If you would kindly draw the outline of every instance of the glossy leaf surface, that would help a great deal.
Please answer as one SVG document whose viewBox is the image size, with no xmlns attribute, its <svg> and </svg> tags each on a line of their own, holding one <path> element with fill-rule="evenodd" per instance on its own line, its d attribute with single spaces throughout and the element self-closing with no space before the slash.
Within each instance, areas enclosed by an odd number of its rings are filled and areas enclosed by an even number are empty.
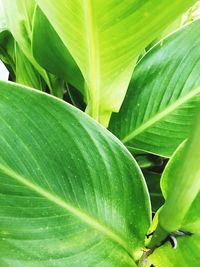
<svg viewBox="0 0 200 267">
<path fill-rule="evenodd" d="M 67 1 L 63 0 L 35 0 L 43 11 L 77 63 L 81 70 L 86 82 L 86 88 L 88 88 L 88 104 L 87 113 L 99 121 L 107 127 L 110 116 L 113 111 L 118 112 L 126 92 L 136 60 L 139 55 L 146 46 L 161 33 L 163 29 L 179 15 L 180 15 L 196 1 L 190 0 L 180 0 L 172 1 L 164 0 L 160 1 L 154 0 L 147 1 L 139 0 L 120 1 L 112 0 L 98 0 L 94 1 L 86 0 L 82 1 L 76 0 L 71 0 Z"/>
<path fill-rule="evenodd" d="M 77 109 L 55 98 L 34 90 L 9 83 L 0 82 L 0 185 L 0 266 L 18 267 L 76 266 L 80 267 L 89 266 L 117 266 L 122 267 L 135 266 L 134 260 L 140 256 L 144 242 L 144 238 L 150 223 L 150 211 L 148 193 L 141 173 L 135 161 L 119 140 L 89 117 Z"/>
<path fill-rule="evenodd" d="M 119 113 L 112 116 L 109 129 L 122 140 L 123 143 L 129 148 L 142 150 L 167 157 L 171 156 L 181 142 L 188 137 L 189 132 L 195 110 L 195 102 L 200 100 L 200 78 L 199 74 L 200 62 L 200 48 L 199 44 L 200 40 L 199 30 L 200 26 L 200 21 L 198 20 L 181 29 L 160 42 L 143 57 L 135 69 L 126 97 Z"/>
</svg>

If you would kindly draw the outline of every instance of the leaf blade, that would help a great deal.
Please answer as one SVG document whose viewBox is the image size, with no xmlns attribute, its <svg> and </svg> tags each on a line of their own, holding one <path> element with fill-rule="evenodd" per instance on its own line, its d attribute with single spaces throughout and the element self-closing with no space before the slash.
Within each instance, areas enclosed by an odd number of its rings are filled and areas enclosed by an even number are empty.
<svg viewBox="0 0 200 267">
<path fill-rule="evenodd" d="M 163 29 L 166 25 L 172 21 L 193 3 L 193 1 L 176 1 L 170 4 L 166 1 L 158 2 L 153 0 L 146 2 L 133 0 L 124 2 L 108 1 L 68 1 L 60 0 L 59 4 L 55 1 L 37 0 L 38 4 L 45 14 L 74 58 L 81 70 L 86 82 L 90 98 L 89 100 L 87 112 L 106 126 L 113 111 L 118 112 L 126 92 L 131 75 L 137 59 L 143 48 L 155 38 Z"/>
<path fill-rule="evenodd" d="M 174 33 L 154 46 L 141 60 L 137 66 L 133 75 L 131 83 L 124 102 L 119 113 L 113 115 L 110 124 L 109 129 L 122 140 L 129 147 L 142 150 L 169 158 L 181 142 L 188 137 L 189 132 L 189 128 L 192 123 L 192 116 L 195 112 L 195 103 L 199 101 L 199 93 L 198 66 L 199 62 L 198 31 L 200 21 L 195 21 Z"/>
<path fill-rule="evenodd" d="M 23 266 L 46 266 L 50 264 L 58 266 L 80 266 L 79 252 L 82 256 L 81 262 L 82 266 L 102 264 L 102 266 L 134 266 L 134 260 L 140 255 L 144 237 L 149 226 L 150 220 L 150 210 L 147 189 L 140 171 L 132 157 L 120 142 L 106 130 L 87 116 L 72 106 L 40 92 L 10 83 L 1 83 L 0 82 L 0 122 L 1 134 L 0 139 L 1 147 L 0 158 L 1 168 L 0 175 L 1 191 L 0 230 L 1 244 L 0 249 L 2 256 L 0 263 L 6 262 L 10 266 L 16 266 L 18 261 Z M 78 210 L 88 215 L 82 220 L 59 205 L 55 205 L 55 196 L 59 196 L 57 202 L 79 215 Z M 50 202 L 44 196 L 47 192 L 54 202 Z M 13 121 L 13 111 L 18 119 Z M 32 189 L 37 185 L 36 191 L 30 190 L 30 184 Z M 90 225 L 84 222 L 89 218 Z M 12 179 L 9 172 L 17 179 Z M 38 196 L 38 190 L 43 194 Z M 112 233 L 107 230 L 112 228 Z M 29 187 L 25 186 L 28 181 Z M 91 227 L 92 223 L 96 227 Z"/>
</svg>

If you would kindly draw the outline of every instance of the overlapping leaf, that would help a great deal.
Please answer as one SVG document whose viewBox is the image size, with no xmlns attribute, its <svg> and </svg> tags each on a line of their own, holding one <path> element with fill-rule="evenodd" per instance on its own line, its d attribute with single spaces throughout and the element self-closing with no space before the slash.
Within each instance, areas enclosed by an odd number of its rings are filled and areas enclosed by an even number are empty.
<svg viewBox="0 0 200 267">
<path fill-rule="evenodd" d="M 14 42 L 13 38 L 11 34 L 8 30 L 6 25 L 6 21 L 5 16 L 3 10 L 2 3 L 0 0 L 0 59 L 6 66 L 10 73 L 10 76 L 12 76 L 14 80 L 15 73 L 14 75 L 15 68 L 14 51 Z"/>
<path fill-rule="evenodd" d="M 68 1 L 62 0 L 38 0 L 36 1 L 46 15 L 56 31 L 74 58 L 81 70 L 85 79 L 88 90 L 88 105 L 87 112 L 98 121 L 107 126 L 112 111 L 118 112 L 125 95 L 137 57 L 145 47 L 148 44 L 171 22 L 186 9 L 196 1 L 189 0 L 180 0 L 172 1 L 164 0 L 160 1 L 154 0 L 147 1 L 137 0 L 126 1 L 106 0 L 99 0 L 93 1 L 87 0 L 83 1 L 73 0 Z"/>
<path fill-rule="evenodd" d="M 0 194 L 0 266 L 19 267 L 75 266 L 79 267 L 90 266 L 120 266 L 127 267 L 135 266 L 134 260 L 140 256 L 145 234 L 149 226 L 150 220 L 150 212 L 148 195 L 142 175 L 135 161 L 123 145 L 110 133 L 76 108 L 45 94 L 28 88 L 24 88 L 14 84 L 0 82 L 0 89 Z"/>
<path fill-rule="evenodd" d="M 159 43 L 145 55 L 136 68 L 124 102 L 119 113 L 113 115 L 110 124 L 110 130 L 121 139 L 124 144 L 128 147 L 138 149 L 165 156 L 170 156 L 184 139 L 187 138 L 195 108 L 195 102 L 200 100 L 200 78 L 199 74 L 200 62 L 200 21 L 198 20 L 181 29 Z"/>
<path fill-rule="evenodd" d="M 179 168 L 179 167 L 189 163 L 184 162 L 183 164 L 182 159 L 182 158 L 184 151 L 185 143 L 183 143 L 176 152 L 169 162 L 164 171 L 162 175 L 161 185 L 163 196 L 164 194 L 164 196 L 166 200 L 176 186 L 177 188 L 177 179 Z M 181 229 L 194 233 L 200 233 L 200 192 L 199 192 L 196 197 L 193 201 L 188 211 L 185 216 L 183 221 L 181 225 Z M 176 194 L 178 194 L 178 191 L 182 190 L 179 184 Z M 191 172 L 193 172 L 192 168 L 194 168 L 194 166 L 189 164 L 190 169 L 191 167 Z M 198 158 L 197 164 L 199 164 L 200 166 L 200 158 Z M 188 175 L 189 184 L 190 187 L 190 180 Z M 181 209 L 179 212 L 182 213 Z M 192 192 L 193 194 L 196 192 Z M 191 157 L 193 157 L 192 154 Z"/>
<path fill-rule="evenodd" d="M 144 171 L 144 175 L 150 194 L 150 195 L 152 207 L 153 212 L 155 212 L 163 205 L 164 201 L 164 199 L 161 190 L 160 185 L 160 181 L 161 175 L 158 173 L 151 171 Z"/>
<path fill-rule="evenodd" d="M 36 76 L 34 79 L 34 86 L 36 81 L 39 83 L 34 87 L 37 89 L 41 89 L 41 85 L 45 82 L 50 91 L 53 95 L 58 96 L 63 95 L 63 91 L 64 89 L 62 85 L 61 81 L 54 76 L 49 73 L 38 64 L 33 56 L 32 51 L 31 42 L 32 44 L 33 19 L 34 13 L 36 6 L 35 0 L 14 0 L 10 1 L 4 0 L 0 0 L 4 12 L 6 25 L 8 29 L 12 34 L 19 47 L 19 48 L 26 58 L 27 64 L 30 72 Z M 22 78 L 23 74 L 22 73 L 23 69 L 23 59 L 18 66 L 18 72 L 20 75 L 19 80 L 27 81 L 27 76 L 26 78 L 24 74 L 23 80 Z M 46 87 L 45 85 L 42 89 L 45 91 Z M 25 84 L 30 86 L 30 82 Z M 21 65 L 22 69 L 19 69 Z"/>
<path fill-rule="evenodd" d="M 43 90 L 44 87 L 45 89 L 45 85 L 44 81 L 40 75 L 31 63 L 24 54 L 17 43 L 15 43 L 15 49 L 16 67 L 15 71 L 16 75 L 16 82 L 22 84 L 41 90 Z"/>
<path fill-rule="evenodd" d="M 81 73 L 78 67 L 70 54 L 60 38 L 38 6 L 35 11 L 34 18 L 33 28 L 32 43 L 32 47 L 33 55 L 37 62 L 51 73 L 55 74 L 58 77 L 62 78 L 73 85 L 83 93 L 84 85 L 84 81 Z"/>
<path fill-rule="evenodd" d="M 165 199 L 165 203 L 160 211 L 158 215 L 158 224 L 148 247 L 153 248 L 161 244 L 170 233 L 180 230 L 188 232 L 196 237 L 200 234 L 200 183 L 200 152 L 199 148 L 200 144 L 199 136 L 200 132 L 200 121 L 199 112 L 198 112 L 192 128 L 190 136 L 187 143 L 182 145 L 175 153 L 173 157 L 170 160 L 162 176 L 162 188 Z M 197 254 L 194 250 L 193 261 L 196 262 L 197 258 Z M 193 237 L 189 236 L 188 239 Z M 200 250 L 198 250 L 199 255 Z"/>
<path fill-rule="evenodd" d="M 193 140 L 190 140 L 189 144 L 182 143 L 169 162 L 163 174 L 161 186 L 163 194 L 166 200 L 166 203 L 158 215 L 158 227 L 160 224 L 163 229 L 173 228 L 183 230 L 192 234 L 191 236 L 183 236 L 177 238 L 177 248 L 173 250 L 169 242 L 156 249 L 148 259 L 146 264 L 143 266 L 151 266 L 151 263 L 157 267 L 165 266 L 166 267 L 181 266 L 186 267 L 190 266 L 198 267 L 200 259 L 200 194 L 199 190 L 200 186 L 199 181 L 199 174 L 200 156 L 198 152 L 199 148 L 198 144 L 199 134 L 198 125 L 193 134 Z M 199 119 L 195 122 L 199 123 Z M 168 209 L 165 209 L 167 205 Z"/>
</svg>

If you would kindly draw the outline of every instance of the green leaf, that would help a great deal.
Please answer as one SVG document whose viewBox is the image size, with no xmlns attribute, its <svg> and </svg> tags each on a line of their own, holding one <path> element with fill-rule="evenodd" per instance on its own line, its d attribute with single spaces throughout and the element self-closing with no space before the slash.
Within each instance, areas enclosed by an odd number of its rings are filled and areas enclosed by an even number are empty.
<svg viewBox="0 0 200 267">
<path fill-rule="evenodd" d="M 137 58 L 144 48 L 161 33 L 164 28 L 185 10 L 196 1 L 192 0 L 180 0 L 172 1 L 164 0 L 160 1 L 154 0 L 149 1 L 137 0 L 121 1 L 117 0 L 98 0 L 94 1 L 86 0 L 85 1 L 71 0 L 67 1 L 63 0 L 36 0 L 38 4 L 47 17 L 77 63 L 81 70 L 86 82 L 86 87 L 88 91 L 89 100 L 87 110 L 90 115 L 107 127 L 112 111 L 118 112 L 126 92 Z"/>
<path fill-rule="evenodd" d="M 0 0 L 1 1 L 6 21 L 5 20 L 6 26 L 12 34 L 15 40 L 18 44 L 20 49 L 28 60 L 29 67 L 32 65 L 42 77 L 46 83 L 51 93 L 52 94 L 60 97 L 63 90 L 62 86 L 62 82 L 54 76 L 46 72 L 36 61 L 33 56 L 32 51 L 31 44 L 32 40 L 33 20 L 34 13 L 36 6 L 35 0 L 14 0 L 10 1 L 4 0 Z M 37 89 L 41 88 L 39 83 L 39 85 Z M 24 82 L 28 79 L 23 79 Z M 46 90 L 45 86 L 43 90 Z M 26 85 L 30 85 L 29 83 Z M 34 72 L 34 70 L 31 71 Z"/>
<path fill-rule="evenodd" d="M 199 267 L 200 257 L 200 238 L 199 234 L 194 236 L 177 238 L 178 245 L 177 249 L 172 249 L 171 244 L 168 242 L 164 245 L 155 250 L 150 256 L 145 264 L 141 266 L 147 267 L 151 267 L 153 266 L 160 267 L 173 267 L 177 266 L 186 267 Z"/>
<path fill-rule="evenodd" d="M 41 90 L 43 90 L 44 87 L 45 89 L 45 82 L 24 54 L 17 43 L 15 43 L 15 47 L 16 67 L 16 82 Z"/>
<path fill-rule="evenodd" d="M 11 75 L 14 81 L 15 77 L 15 73 L 14 75 L 15 69 L 15 65 L 14 46 L 14 40 L 11 34 L 8 30 L 6 25 L 5 18 L 4 14 L 2 10 L 2 4 L 0 0 L 0 59 L 6 66 L 9 71 L 10 75 L 10 77 Z"/>
<path fill-rule="evenodd" d="M 150 223 L 150 214 L 149 199 L 146 186 L 140 170 L 131 155 L 117 138 L 81 111 L 53 97 L 37 91 L 11 83 L 0 82 L 0 185 L 0 266 L 25 267 L 71 266 L 76 267 L 97 266 L 122 267 L 135 266 L 133 257 L 136 261 L 141 254 L 141 250 L 144 245 L 144 238 Z"/>
<path fill-rule="evenodd" d="M 166 237 L 170 233 L 180 230 L 190 231 L 192 233 L 199 233 L 200 225 L 200 160 L 200 138 L 199 140 L 200 132 L 200 112 L 198 111 L 189 139 L 184 148 L 180 147 L 169 162 L 163 174 L 162 181 L 162 188 L 164 188 L 165 203 L 159 213 L 158 218 L 158 225 L 154 234 L 148 246 L 148 247 L 152 248 L 160 244 Z"/>
<path fill-rule="evenodd" d="M 1 0 L 3 11 L 5 15 L 5 20 L 6 26 L 10 31 L 24 53 L 29 60 L 33 63 L 34 60 L 31 53 L 31 46 L 32 26 L 32 18 L 34 13 L 35 5 L 35 1 L 33 0 L 25 1 L 27 0 L 12 0 L 12 3 L 11 1 Z"/>
<path fill-rule="evenodd" d="M 200 100 L 200 78 L 199 74 L 200 58 L 200 37 L 199 33 L 200 21 L 198 20 L 179 30 L 160 42 L 144 56 L 135 69 L 130 86 L 120 112 L 112 116 L 109 128 L 129 148 L 142 150 L 167 157 L 171 156 L 181 142 L 188 137 L 189 132 L 195 110 L 195 102 Z"/>
<path fill-rule="evenodd" d="M 38 6 L 35 11 L 34 18 L 32 40 L 32 47 L 33 55 L 37 62 L 49 72 L 54 74 L 58 77 L 62 78 L 73 85 L 83 93 L 84 87 L 84 83 L 82 75 L 79 69 L 71 55 L 69 53 L 67 49 L 64 45 L 62 41 L 49 22 L 46 17 Z"/>
<path fill-rule="evenodd" d="M 189 209 L 185 214 L 181 224 L 180 229 L 190 232 L 194 235 L 190 236 L 180 237 L 177 238 L 177 248 L 172 250 L 171 244 L 168 242 L 153 251 L 153 252 L 149 257 L 146 263 L 142 266 L 146 267 L 152 264 L 158 267 L 169 267 L 180 266 L 186 267 L 191 266 L 198 267 L 200 259 L 200 215 L 200 193 L 198 193 L 192 202 Z M 183 160 L 184 151 L 186 146 L 185 142 L 181 144 L 168 163 L 162 175 L 161 184 L 162 193 L 167 201 L 174 196 L 180 196 L 183 189 L 180 185 L 184 183 L 179 184 L 179 173 L 187 179 L 189 183 L 185 183 L 188 191 L 191 186 L 192 188 L 192 182 L 189 175 L 187 173 L 185 165 L 187 165 L 192 174 L 195 168 L 193 163 L 191 165 L 191 160 L 185 159 L 184 163 Z M 168 214 L 168 218 L 164 223 L 167 224 L 176 220 L 176 215 L 183 212 L 179 205 L 180 201 L 174 198 L 173 203 L 171 206 L 171 210 L 175 211 L 175 214 Z M 158 219 L 160 223 L 160 216 L 162 216 L 162 209 L 158 214 Z M 194 150 L 194 155 L 190 154 L 193 162 L 196 155 Z M 200 161 L 200 157 L 198 155 L 197 160 L 199 166 Z M 195 195 L 194 189 L 190 191 Z M 185 205 L 184 201 L 182 205 Z"/>
<path fill-rule="evenodd" d="M 163 195 L 166 199 L 168 198 L 176 185 L 177 181 L 176 180 L 177 174 L 181 166 L 183 165 L 182 158 L 184 151 L 185 145 L 185 141 L 177 150 L 167 165 L 162 175 L 161 183 L 161 187 Z M 188 211 L 185 215 L 183 221 L 181 225 L 181 229 L 191 232 L 198 232 L 200 228 L 200 191 L 196 196 L 196 197 L 193 201 Z M 198 163 L 200 166 L 200 158 L 196 158 L 198 159 Z M 193 168 L 193 165 L 190 165 L 190 168 Z M 181 188 L 177 189 L 181 191 Z M 193 170 L 190 171 L 193 172 Z M 189 180 L 189 175 L 188 178 Z"/>
</svg>

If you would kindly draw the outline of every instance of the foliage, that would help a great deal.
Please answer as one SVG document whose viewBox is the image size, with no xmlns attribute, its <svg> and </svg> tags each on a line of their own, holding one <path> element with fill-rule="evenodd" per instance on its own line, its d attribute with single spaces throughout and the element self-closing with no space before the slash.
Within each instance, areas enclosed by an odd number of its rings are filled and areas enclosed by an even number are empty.
<svg viewBox="0 0 200 267">
<path fill-rule="evenodd" d="M 38 267 L 65 266 L 82 267 L 97 266 L 108 267 L 154 266 L 159 267 L 188 266 L 199 267 L 200 243 L 200 112 L 199 108 L 200 98 L 200 21 L 198 17 L 199 3 L 193 0 L 157 1 L 128 0 L 124 1 L 112 0 L 11 0 L 0 0 L 0 57 L 9 71 L 9 81 L 0 81 L 0 267 Z M 174 250 L 169 241 L 176 243 L 177 237 L 178 247 Z"/>
</svg>

